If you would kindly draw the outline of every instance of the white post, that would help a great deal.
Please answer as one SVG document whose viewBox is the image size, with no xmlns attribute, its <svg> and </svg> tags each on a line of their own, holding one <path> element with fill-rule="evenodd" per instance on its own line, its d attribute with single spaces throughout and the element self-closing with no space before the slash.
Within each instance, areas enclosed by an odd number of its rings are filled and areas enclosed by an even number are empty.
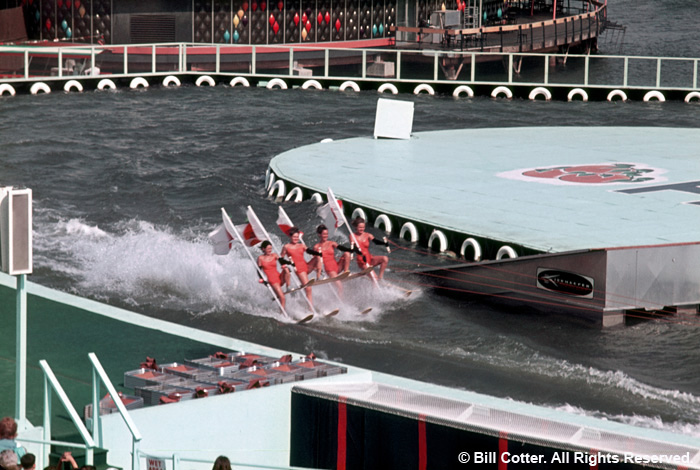
<svg viewBox="0 0 700 470">
<path fill-rule="evenodd" d="M 26 347 L 27 335 L 26 287 L 25 289 L 26 274 L 21 274 L 17 276 L 16 285 L 16 383 L 15 416 L 17 421 L 21 429 L 27 429 L 26 416 L 26 380 L 27 376 L 26 359 L 27 351 Z"/>
</svg>

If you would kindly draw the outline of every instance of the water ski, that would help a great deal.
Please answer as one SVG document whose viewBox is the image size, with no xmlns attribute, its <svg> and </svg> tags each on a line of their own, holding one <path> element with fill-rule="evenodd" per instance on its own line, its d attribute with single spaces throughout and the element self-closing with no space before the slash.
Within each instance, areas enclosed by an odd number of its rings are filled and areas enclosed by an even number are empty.
<svg viewBox="0 0 700 470">
<path fill-rule="evenodd" d="M 317 280 L 315 279 L 311 279 L 306 283 L 302 286 L 290 289 L 284 292 L 285 295 L 297 292 L 304 289 L 308 287 L 311 287 L 316 284 Z"/>
<path fill-rule="evenodd" d="M 303 324 L 307 323 L 313 319 L 314 315 L 315 314 L 310 314 L 305 317 L 301 319 L 296 321 L 296 324 Z"/>
<path fill-rule="evenodd" d="M 372 309 L 374 308 L 370 307 L 360 312 L 360 315 L 363 315 L 367 314 L 372 311 Z"/>
<path fill-rule="evenodd" d="M 385 280 L 383 280 L 383 284 L 387 286 L 388 287 L 395 289 L 402 292 L 406 297 L 410 296 L 413 292 L 412 290 L 408 289 L 406 289 L 395 284 L 389 282 Z"/>
<path fill-rule="evenodd" d="M 337 315 L 339 313 L 339 309 L 336 309 L 332 311 L 326 314 L 325 313 L 325 317 L 331 317 Z"/>
</svg>

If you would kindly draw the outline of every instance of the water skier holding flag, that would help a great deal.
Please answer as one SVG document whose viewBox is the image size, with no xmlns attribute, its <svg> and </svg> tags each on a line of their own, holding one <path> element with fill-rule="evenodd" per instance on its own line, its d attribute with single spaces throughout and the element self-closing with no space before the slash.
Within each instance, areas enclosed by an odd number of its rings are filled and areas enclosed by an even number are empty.
<svg viewBox="0 0 700 470">
<path fill-rule="evenodd" d="M 352 250 L 333 241 L 328 239 L 329 235 L 329 230 L 323 223 L 317 227 L 317 232 L 320 241 L 314 247 L 314 251 L 321 253 L 323 267 L 329 278 L 335 278 L 341 273 L 349 270 L 351 256 L 350 253 Z M 336 282 L 339 295 L 342 295 L 343 289 L 341 282 Z M 336 249 L 344 253 L 336 260 L 335 254 Z"/>
<path fill-rule="evenodd" d="M 358 266 L 362 269 L 369 266 L 371 267 L 380 266 L 378 278 L 383 279 L 384 272 L 388 264 L 388 256 L 372 256 L 369 249 L 370 242 L 379 245 L 388 246 L 388 242 L 377 239 L 371 234 L 365 231 L 366 221 L 361 217 L 357 217 L 351 222 L 355 230 L 353 235 L 358 247 L 362 254 L 357 256 L 357 260 Z"/>
<path fill-rule="evenodd" d="M 310 249 L 301 241 L 301 232 L 296 226 L 292 226 L 285 232 L 290 238 L 290 243 L 284 244 L 280 255 L 282 260 L 286 256 L 290 257 L 296 273 L 302 285 L 306 285 L 309 281 L 308 274 L 316 269 L 317 273 L 317 278 L 320 279 L 320 265 L 319 267 L 317 256 L 321 256 L 321 253 Z M 312 287 L 306 287 L 305 292 L 310 304 L 312 305 Z M 309 253 L 315 257 L 307 263 L 304 257 L 304 253 Z"/>
<path fill-rule="evenodd" d="M 283 309 L 285 306 L 285 295 L 282 289 L 282 285 L 288 285 L 290 277 L 289 269 L 286 266 L 289 262 L 279 257 L 273 250 L 271 242 L 264 240 L 260 247 L 263 253 L 257 259 L 257 263 L 259 267 L 266 276 L 267 281 L 261 278 L 261 282 L 267 282 L 278 298 Z M 277 271 L 277 264 L 278 260 L 282 266 L 281 273 Z"/>
</svg>

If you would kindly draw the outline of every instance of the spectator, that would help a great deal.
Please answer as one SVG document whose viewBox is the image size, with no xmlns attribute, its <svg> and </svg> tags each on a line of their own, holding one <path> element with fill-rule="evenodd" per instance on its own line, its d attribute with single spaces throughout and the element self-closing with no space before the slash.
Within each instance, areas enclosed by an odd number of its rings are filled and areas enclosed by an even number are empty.
<svg viewBox="0 0 700 470">
<path fill-rule="evenodd" d="M 19 446 L 15 440 L 17 436 L 17 424 L 13 418 L 9 417 L 5 417 L 0 420 L 0 452 L 7 450 L 11 450 L 16 454 L 17 460 L 14 465 L 19 464 L 19 459 L 26 454 L 26 448 Z"/>
<path fill-rule="evenodd" d="M 232 470 L 231 466 L 230 461 L 227 457 L 223 456 L 219 456 L 215 461 L 212 470 Z"/>
<path fill-rule="evenodd" d="M 35 455 L 31 453 L 26 454 L 20 458 L 20 462 L 21 470 L 35 470 L 36 466 L 36 460 Z"/>
<path fill-rule="evenodd" d="M 6 470 L 17 470 L 17 466 L 18 458 L 16 453 L 12 450 L 7 449 L 0 452 L 0 466 Z"/>
</svg>

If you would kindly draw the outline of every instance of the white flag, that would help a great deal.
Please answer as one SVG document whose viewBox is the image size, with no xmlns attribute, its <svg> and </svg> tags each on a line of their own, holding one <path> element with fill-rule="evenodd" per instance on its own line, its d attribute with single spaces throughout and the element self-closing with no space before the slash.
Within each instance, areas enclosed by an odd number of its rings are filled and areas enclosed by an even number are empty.
<svg viewBox="0 0 700 470">
<path fill-rule="evenodd" d="M 213 232 L 209 233 L 208 237 L 212 245 L 214 250 L 214 254 L 219 255 L 227 255 L 231 249 L 234 239 L 233 235 L 228 232 L 224 224 L 220 224 Z"/>
</svg>

